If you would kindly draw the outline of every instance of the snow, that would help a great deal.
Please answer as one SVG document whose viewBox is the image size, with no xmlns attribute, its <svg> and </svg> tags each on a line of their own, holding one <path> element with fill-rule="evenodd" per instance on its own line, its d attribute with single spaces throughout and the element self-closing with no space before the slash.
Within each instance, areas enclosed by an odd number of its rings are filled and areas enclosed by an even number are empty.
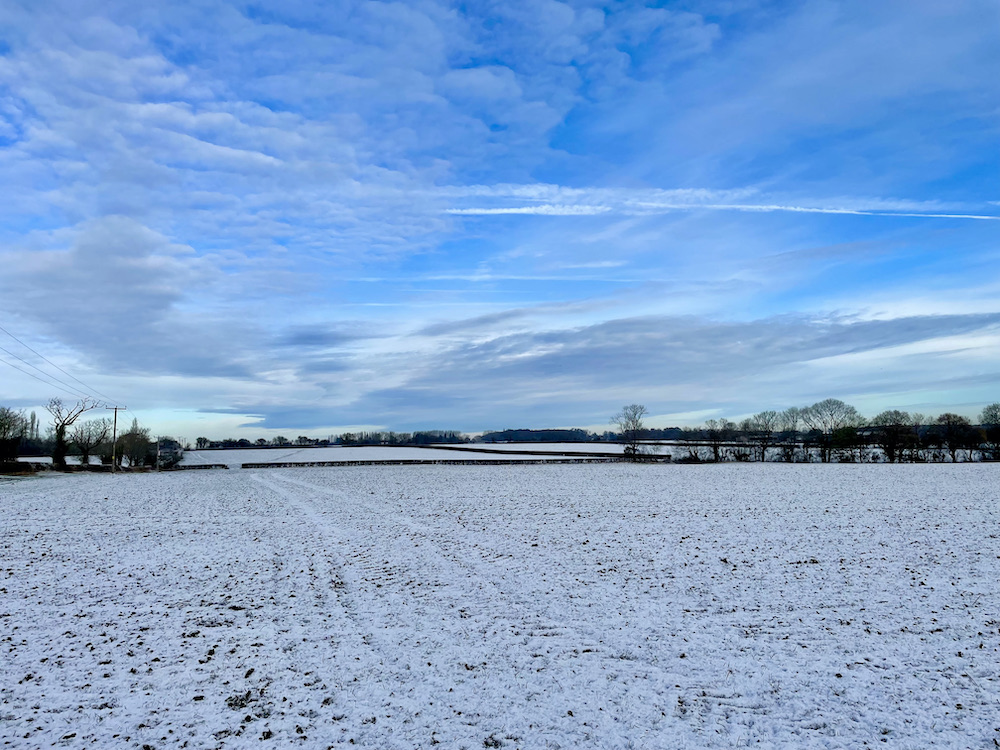
<svg viewBox="0 0 1000 750">
<path fill-rule="evenodd" d="M 1000 736 L 1000 534 L 996 464 L 942 465 L 590 465 L 390 466 L 129 474 L 42 475 L 0 482 L 0 735 L 5 747 L 264 747 L 473 748 L 729 748 L 755 744 L 771 747 L 991 747 Z"/>
<path fill-rule="evenodd" d="M 622 454 L 625 446 L 619 443 L 599 442 L 581 442 L 547 443 L 521 442 L 517 443 L 474 443 L 466 447 L 504 451 L 515 451 L 577 453 L 603 454 L 612 453 Z"/>
<path fill-rule="evenodd" d="M 27 462 L 41 464 L 52 464 L 52 456 L 19 456 L 17 460 L 23 462 Z M 67 456 L 66 461 L 67 465 L 81 465 L 81 456 Z M 89 461 L 89 465 L 101 465 L 100 457 L 96 456 L 90 456 Z"/>
<path fill-rule="evenodd" d="M 549 460 L 544 456 L 534 455 L 528 452 L 559 452 L 565 446 L 575 444 L 540 444 L 537 448 L 530 444 L 505 445 L 496 449 L 505 451 L 503 455 L 466 449 L 473 448 L 494 450 L 494 445 L 476 444 L 445 447 L 383 446 L 346 446 L 312 447 L 291 446 L 280 448 L 203 450 L 185 452 L 181 465 L 214 463 L 225 464 L 231 468 L 239 468 L 245 463 L 285 463 L 374 461 L 379 462 L 432 461 L 503 461 L 517 459 L 528 461 L 540 461 Z M 591 447 L 592 451 L 599 453 L 621 453 L 620 447 L 609 445 L 610 451 Z M 562 456 L 552 456 L 552 460 L 558 460 Z"/>
</svg>

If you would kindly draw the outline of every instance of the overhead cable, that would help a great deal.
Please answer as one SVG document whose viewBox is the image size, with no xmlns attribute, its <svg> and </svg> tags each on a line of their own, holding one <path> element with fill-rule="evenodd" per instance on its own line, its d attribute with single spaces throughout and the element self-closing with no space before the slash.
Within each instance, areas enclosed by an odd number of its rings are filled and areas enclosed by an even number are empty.
<svg viewBox="0 0 1000 750">
<path fill-rule="evenodd" d="M 29 362 L 15 353 L 1 346 L 0 351 L 4 352 L 40 373 L 46 378 L 65 387 L 64 391 L 73 395 L 78 398 L 82 397 L 87 398 L 92 398 L 90 393 L 84 392 L 59 378 L 51 375 L 35 365 Z"/>
<path fill-rule="evenodd" d="M 88 394 L 95 394 L 110 402 L 115 401 L 112 398 L 90 386 L 41 354 L 4 328 L 0 325 L 0 330 L 46 362 L 84 387 Z"/>
<path fill-rule="evenodd" d="M 33 373 L 29 371 L 25 370 L 0 357 L 0 361 L 30 377 L 31 377 L 41 382 L 50 387 L 53 387 L 75 398 L 80 398 L 79 394 L 66 390 L 66 389 L 51 382 L 44 380 Z"/>
</svg>

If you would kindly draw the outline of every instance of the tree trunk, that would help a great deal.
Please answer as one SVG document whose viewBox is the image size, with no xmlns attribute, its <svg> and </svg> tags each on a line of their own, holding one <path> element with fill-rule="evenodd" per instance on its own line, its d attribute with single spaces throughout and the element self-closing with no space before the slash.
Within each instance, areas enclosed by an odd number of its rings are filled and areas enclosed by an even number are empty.
<svg viewBox="0 0 1000 750">
<path fill-rule="evenodd" d="M 65 440 L 66 425 L 57 425 L 55 429 L 55 445 L 53 451 L 53 465 L 58 468 L 65 468 L 66 464 L 66 458 L 67 448 Z"/>
</svg>

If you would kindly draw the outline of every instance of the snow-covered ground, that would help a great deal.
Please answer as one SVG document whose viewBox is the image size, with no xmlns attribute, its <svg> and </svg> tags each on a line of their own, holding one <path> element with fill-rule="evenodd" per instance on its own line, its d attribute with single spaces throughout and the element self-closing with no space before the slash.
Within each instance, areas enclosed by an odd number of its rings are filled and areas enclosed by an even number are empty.
<svg viewBox="0 0 1000 750">
<path fill-rule="evenodd" d="M 422 461 L 495 461 L 520 459 L 537 461 L 546 460 L 544 456 L 532 455 L 527 452 L 560 452 L 563 446 L 572 446 L 576 444 L 539 444 L 538 448 L 525 444 L 496 446 L 484 444 L 473 444 L 448 447 L 378 446 L 347 446 L 311 447 L 289 446 L 284 448 L 211 450 L 185 452 L 181 465 L 213 463 L 225 464 L 232 468 L 238 468 L 245 463 L 281 463 L 374 461 L 379 462 Z M 462 448 L 472 448 L 504 450 L 504 455 L 468 450 Z M 590 449 L 605 453 L 621 453 L 620 446 L 609 445 L 607 450 Z M 568 450 L 563 452 L 579 452 Z"/>
<path fill-rule="evenodd" d="M 599 442 L 531 443 L 522 442 L 520 443 L 474 443 L 461 447 L 506 451 L 554 452 L 565 453 L 593 453 L 597 454 L 614 453 L 619 454 L 623 453 L 624 445 L 615 443 Z"/>
<path fill-rule="evenodd" d="M 52 475 L 0 480 L 0 737 L 4 747 L 240 748 L 245 747 L 506 748 L 993 747 L 1000 735 L 1000 465 L 591 465 L 391 466 L 108 475 Z"/>
<path fill-rule="evenodd" d="M 52 464 L 52 456 L 19 456 L 17 460 L 24 462 L 43 464 Z M 80 456 L 71 456 L 66 456 L 66 461 L 67 465 L 80 465 L 81 461 Z M 91 456 L 89 459 L 89 465 L 99 465 L 101 462 L 99 456 Z"/>
</svg>

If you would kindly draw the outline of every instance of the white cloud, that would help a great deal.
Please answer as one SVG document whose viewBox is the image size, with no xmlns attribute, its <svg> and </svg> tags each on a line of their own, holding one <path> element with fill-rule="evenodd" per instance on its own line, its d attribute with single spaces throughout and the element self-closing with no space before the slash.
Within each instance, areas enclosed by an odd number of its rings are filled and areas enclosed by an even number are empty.
<svg viewBox="0 0 1000 750">
<path fill-rule="evenodd" d="M 444 188 L 438 191 L 444 198 L 465 199 L 488 197 L 497 202 L 511 202 L 527 199 L 538 202 L 532 205 L 454 207 L 445 209 L 446 213 L 457 215 L 511 215 L 524 214 L 586 216 L 612 212 L 627 215 L 636 215 L 693 211 L 726 211 L 756 213 L 771 213 L 776 212 L 857 216 L 887 216 L 915 218 L 939 218 L 993 221 L 1000 220 L 1000 215 L 961 211 L 962 206 L 934 201 L 916 201 L 857 197 L 836 199 L 823 206 L 823 200 L 812 199 L 806 204 L 795 204 L 764 202 L 744 202 L 745 198 L 755 195 L 766 200 L 757 187 L 720 191 L 693 189 L 568 188 L 550 184 L 503 185 Z"/>
<path fill-rule="evenodd" d="M 497 362 L 563 367 L 558 376 L 540 371 L 554 404 L 562 386 L 593 401 L 630 384 L 584 377 L 607 332 L 628 333 L 636 347 L 664 339 L 615 322 L 664 315 L 747 321 L 841 309 L 864 318 L 996 312 L 984 283 L 995 263 L 995 188 L 988 179 L 995 161 L 995 6 L 980 2 L 804 3 L 788 10 L 757 3 L 715 4 L 709 14 L 624 4 L 589 9 L 553 0 L 459 5 L 433 1 L 355 4 L 348 14 L 304 0 L 269 7 L 216 1 L 164 5 L 41 1 L 0 5 L 0 128 L 2 311 L 85 365 L 178 379 L 208 405 L 304 414 L 317 399 L 404 415 L 445 360 L 517 401 L 517 386 L 490 367 Z M 344 316 L 364 318 L 380 335 L 360 340 L 320 336 L 324 346 L 273 347 L 314 324 L 333 331 Z M 665 381 L 644 392 L 671 401 L 664 414 L 702 410 Z M 475 389 L 457 381 L 441 401 L 475 398 Z M 686 385 L 694 401 L 721 393 L 703 381 Z M 707 357 L 699 342 L 669 340 L 684 355 Z M 450 330 L 447 344 L 424 333 L 431 321 Z M 697 330 L 723 347 L 728 339 L 707 323 Z M 513 334 L 502 353 L 491 359 L 489 342 Z M 462 320 L 486 315 L 463 340 Z M 638 347 L 615 356 L 642 358 Z"/>
<path fill-rule="evenodd" d="M 476 100 L 497 101 L 502 103 L 520 98 L 523 92 L 517 82 L 514 72 L 509 68 L 502 66 L 481 66 L 483 67 L 459 69 L 446 72 L 439 80 L 439 87 L 450 96 Z"/>
<path fill-rule="evenodd" d="M 591 216 L 611 212 L 611 208 L 607 206 L 579 205 L 559 205 L 543 204 L 531 206 L 514 206 L 499 208 L 455 208 L 445 209 L 445 213 L 456 215 L 540 215 L 563 216 Z"/>
<path fill-rule="evenodd" d="M 31 321 L 39 333 L 79 353 L 85 361 L 120 371 L 156 373 L 171 372 L 237 372 L 244 369 L 237 333 L 244 327 L 234 321 L 205 330 L 196 317 L 184 309 L 185 299 L 217 281 L 218 269 L 195 256 L 191 248 L 171 243 L 167 238 L 128 218 L 111 216 L 87 222 L 69 232 L 57 232 L 48 241 L 59 249 L 10 250 L 0 254 L 5 270 L 0 282 L 4 310 Z"/>
</svg>

